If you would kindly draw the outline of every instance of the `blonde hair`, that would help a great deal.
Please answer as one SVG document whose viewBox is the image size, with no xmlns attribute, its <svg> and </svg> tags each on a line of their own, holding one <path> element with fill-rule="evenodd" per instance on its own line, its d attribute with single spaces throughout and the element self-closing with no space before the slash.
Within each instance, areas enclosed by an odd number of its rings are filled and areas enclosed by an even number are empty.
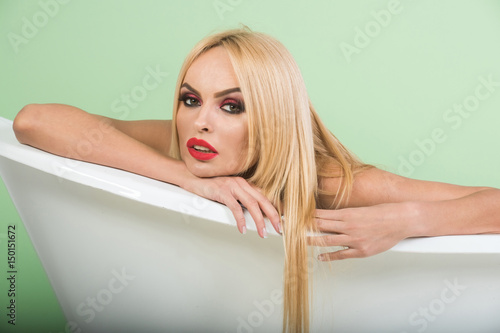
<svg viewBox="0 0 500 333">
<path fill-rule="evenodd" d="M 309 275 L 308 271 L 306 233 L 316 231 L 313 219 L 317 204 L 319 176 L 339 177 L 341 181 L 336 196 L 336 206 L 348 199 L 353 180 L 353 172 L 363 166 L 328 130 L 321 121 L 309 100 L 301 72 L 289 51 L 279 42 L 270 36 L 244 28 L 226 31 L 208 36 L 197 44 L 187 56 L 180 72 L 176 87 L 177 97 L 187 70 L 200 55 L 214 47 L 224 47 L 230 58 L 243 96 L 249 124 L 248 132 L 249 151 L 242 176 L 262 190 L 265 196 L 272 202 L 284 219 L 283 231 L 285 252 L 284 281 L 284 305 L 283 332 L 309 332 Z M 178 136 L 176 125 L 176 115 L 179 101 L 175 98 L 173 115 L 171 156 L 180 160 Z"/>
</svg>

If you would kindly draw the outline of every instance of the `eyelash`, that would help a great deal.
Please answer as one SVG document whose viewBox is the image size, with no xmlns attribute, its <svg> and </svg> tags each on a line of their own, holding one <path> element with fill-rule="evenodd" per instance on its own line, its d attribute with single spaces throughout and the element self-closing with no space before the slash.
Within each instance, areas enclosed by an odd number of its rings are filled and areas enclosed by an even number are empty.
<svg viewBox="0 0 500 333">
<path fill-rule="evenodd" d="M 190 93 L 184 93 L 186 94 L 182 94 L 179 100 L 180 102 L 181 100 L 186 107 L 190 107 L 201 106 L 201 103 L 199 99 L 194 95 Z M 196 102 L 192 104 L 188 104 L 188 103 L 189 100 L 194 101 Z M 198 105 L 192 105 L 196 103 Z"/>
<path fill-rule="evenodd" d="M 230 113 L 231 114 L 239 114 L 244 112 L 245 110 L 244 106 L 242 102 L 236 99 L 228 98 L 223 101 L 219 107 L 220 108 L 226 112 Z M 237 108 L 237 111 L 232 111 L 225 109 L 224 110 L 224 106 L 235 107 Z"/>
<path fill-rule="evenodd" d="M 231 114 L 239 114 L 245 112 L 244 104 L 240 101 L 236 99 L 230 98 L 226 98 L 218 107 L 225 112 Z M 201 106 L 201 102 L 196 96 L 191 93 L 183 93 L 180 98 L 179 101 L 183 102 L 184 106 L 189 107 L 194 107 Z M 238 108 L 234 111 L 224 108 L 225 106 L 229 106 L 229 108 Z"/>
</svg>

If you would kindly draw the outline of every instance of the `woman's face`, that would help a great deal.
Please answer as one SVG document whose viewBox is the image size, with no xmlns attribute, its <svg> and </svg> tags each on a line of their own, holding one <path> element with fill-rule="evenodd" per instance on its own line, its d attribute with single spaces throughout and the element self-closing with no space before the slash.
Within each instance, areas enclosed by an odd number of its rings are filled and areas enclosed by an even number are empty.
<svg viewBox="0 0 500 333">
<path fill-rule="evenodd" d="M 226 50 L 221 47 L 216 47 L 199 56 L 188 69 L 180 91 L 180 99 L 176 122 L 178 132 L 181 158 L 186 164 L 189 171 L 199 177 L 208 177 L 232 175 L 242 172 L 248 151 L 248 122 L 243 99 L 235 73 Z"/>
</svg>

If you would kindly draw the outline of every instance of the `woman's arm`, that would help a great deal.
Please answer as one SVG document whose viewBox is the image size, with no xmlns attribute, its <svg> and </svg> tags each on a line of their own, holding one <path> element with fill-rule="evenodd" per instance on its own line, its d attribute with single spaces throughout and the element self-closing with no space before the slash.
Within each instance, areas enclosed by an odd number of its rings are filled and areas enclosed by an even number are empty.
<svg viewBox="0 0 500 333">
<path fill-rule="evenodd" d="M 317 210 L 317 224 L 321 231 L 335 233 L 331 235 L 309 239 L 312 245 L 319 245 L 323 242 L 328 246 L 336 245 L 350 247 L 346 250 L 320 255 L 321 260 L 331 260 L 370 256 L 391 248 L 402 239 L 411 237 L 491 233 L 500 233 L 500 190 L 486 187 L 470 187 L 410 179 L 373 168 L 356 175 L 351 199 L 346 207 L 338 210 Z M 333 178 L 322 185 L 326 186 L 338 186 Z M 330 200 L 324 196 L 323 200 Z"/>
<path fill-rule="evenodd" d="M 131 122 L 126 122 L 91 114 L 73 106 L 58 104 L 31 104 L 24 107 L 15 118 L 13 128 L 19 142 L 65 157 L 108 166 L 121 169 L 181 186 L 182 179 L 185 178 L 183 163 L 166 157 L 165 152 L 169 146 L 168 134 L 170 130 L 167 121 Z M 174 173 L 164 173 L 169 169 L 174 169 Z M 166 128 L 162 133 L 160 127 Z M 149 141 L 151 145 L 145 144 Z"/>
<path fill-rule="evenodd" d="M 237 177 L 199 178 L 190 173 L 183 162 L 167 157 L 169 151 L 171 123 L 166 120 L 122 121 L 91 114 L 72 106 L 57 104 L 29 104 L 19 112 L 14 121 L 14 131 L 19 142 L 62 156 L 117 168 L 176 185 L 201 196 L 224 204 L 230 208 L 236 219 L 240 232 L 245 233 L 245 220 L 242 209 L 238 201 L 247 207 L 255 222 L 260 235 L 264 236 L 265 231 L 264 212 L 278 231 L 279 217 L 274 207 L 260 192 L 245 181 Z"/>
</svg>

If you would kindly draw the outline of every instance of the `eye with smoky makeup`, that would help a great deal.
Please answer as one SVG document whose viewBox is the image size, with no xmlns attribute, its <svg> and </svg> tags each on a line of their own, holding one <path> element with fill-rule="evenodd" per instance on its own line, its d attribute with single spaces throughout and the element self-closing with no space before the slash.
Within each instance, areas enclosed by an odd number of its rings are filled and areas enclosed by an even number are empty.
<svg viewBox="0 0 500 333">
<path fill-rule="evenodd" d="M 244 103 L 240 100 L 236 98 L 225 98 L 219 106 L 220 109 L 227 113 L 232 114 L 239 114 L 245 112 Z M 198 97 L 192 93 L 188 92 L 182 94 L 178 101 L 183 102 L 184 106 L 190 108 L 194 107 L 198 107 L 202 105 L 202 101 Z"/>
</svg>

